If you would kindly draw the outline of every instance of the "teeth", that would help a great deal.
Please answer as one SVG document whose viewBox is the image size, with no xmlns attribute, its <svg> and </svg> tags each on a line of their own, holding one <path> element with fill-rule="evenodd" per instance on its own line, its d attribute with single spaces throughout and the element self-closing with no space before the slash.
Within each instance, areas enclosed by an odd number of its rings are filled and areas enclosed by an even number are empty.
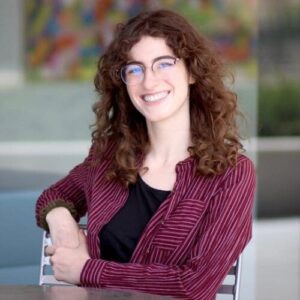
<svg viewBox="0 0 300 300">
<path fill-rule="evenodd" d="M 153 102 L 158 101 L 162 99 L 168 95 L 168 93 L 166 90 L 165 92 L 161 92 L 156 94 L 143 96 L 143 100 L 147 102 Z"/>
</svg>

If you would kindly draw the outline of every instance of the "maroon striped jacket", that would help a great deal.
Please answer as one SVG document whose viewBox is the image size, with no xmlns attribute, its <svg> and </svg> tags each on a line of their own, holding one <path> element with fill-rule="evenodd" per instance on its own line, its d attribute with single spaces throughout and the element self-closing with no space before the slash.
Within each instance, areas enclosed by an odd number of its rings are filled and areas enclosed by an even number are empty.
<svg viewBox="0 0 300 300">
<path fill-rule="evenodd" d="M 45 215 L 52 207 L 64 205 L 69 208 L 76 220 L 88 212 L 88 245 L 91 259 L 86 262 L 81 274 L 81 285 L 87 287 L 100 287 L 133 290 L 188 299 L 213 299 L 217 291 L 228 271 L 251 238 L 252 232 L 252 213 L 255 184 L 255 173 L 253 163 L 246 157 L 240 154 L 236 168 L 230 167 L 221 175 L 211 177 L 195 175 L 196 165 L 195 160 L 192 156 L 177 164 L 176 168 L 177 178 L 173 190 L 159 208 L 146 227 L 136 247 L 129 263 L 121 263 L 111 262 L 100 259 L 100 251 L 98 234 L 104 224 L 108 222 L 124 204 L 128 196 L 128 190 L 121 183 L 105 180 L 105 172 L 111 162 L 112 145 L 107 151 L 107 155 L 99 161 L 92 146 L 88 156 L 83 163 L 77 166 L 64 178 L 43 192 L 36 204 L 36 212 L 37 222 L 39 226 L 45 227 Z"/>
</svg>

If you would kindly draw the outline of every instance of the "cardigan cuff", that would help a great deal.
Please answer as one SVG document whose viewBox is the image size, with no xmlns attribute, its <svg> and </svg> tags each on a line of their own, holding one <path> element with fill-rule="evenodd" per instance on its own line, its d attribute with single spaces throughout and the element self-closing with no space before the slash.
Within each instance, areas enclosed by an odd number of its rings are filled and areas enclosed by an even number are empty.
<svg viewBox="0 0 300 300">
<path fill-rule="evenodd" d="M 109 263 L 101 259 L 89 259 L 85 264 L 81 272 L 80 278 L 80 282 L 82 287 L 102 287 L 101 281 L 101 277 L 106 264 Z"/>
<path fill-rule="evenodd" d="M 48 203 L 46 207 L 42 208 L 39 214 L 38 221 L 39 221 L 38 224 L 44 229 L 49 232 L 49 229 L 48 224 L 46 220 L 46 216 L 49 212 L 51 210 L 57 207 L 64 207 L 68 209 L 75 220 L 78 221 L 79 218 L 76 210 L 73 204 L 62 199 L 57 199 Z"/>
</svg>

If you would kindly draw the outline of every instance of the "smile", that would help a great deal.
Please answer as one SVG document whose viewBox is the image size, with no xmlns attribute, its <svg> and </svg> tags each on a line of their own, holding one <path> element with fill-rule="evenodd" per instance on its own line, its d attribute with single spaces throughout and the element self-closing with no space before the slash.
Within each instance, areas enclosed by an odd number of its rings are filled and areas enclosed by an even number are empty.
<svg viewBox="0 0 300 300">
<path fill-rule="evenodd" d="M 163 99 L 167 96 L 168 96 L 169 92 L 170 91 L 163 91 L 165 92 L 154 93 L 156 94 L 146 95 L 142 96 L 142 99 L 146 102 L 155 102 L 159 101 Z"/>
</svg>

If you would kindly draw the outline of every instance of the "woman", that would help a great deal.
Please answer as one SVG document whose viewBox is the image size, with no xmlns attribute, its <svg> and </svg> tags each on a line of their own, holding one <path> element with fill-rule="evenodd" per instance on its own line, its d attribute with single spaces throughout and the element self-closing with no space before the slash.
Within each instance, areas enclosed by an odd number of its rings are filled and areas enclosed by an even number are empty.
<svg viewBox="0 0 300 300">
<path fill-rule="evenodd" d="M 224 72 L 222 63 L 205 38 L 198 33 L 185 19 L 173 12 L 160 10 L 142 13 L 118 28 L 114 39 L 99 62 L 95 82 L 96 89 L 101 96 L 94 109 L 97 118 L 92 137 L 93 142 L 88 157 L 63 179 L 42 193 L 36 205 L 37 225 L 50 230 L 55 246 L 46 248 L 57 279 L 84 286 L 128 289 L 188 299 L 212 299 L 230 268 L 251 238 L 252 212 L 255 183 L 255 174 L 252 162 L 240 153 L 242 148 L 236 126 L 237 106 L 236 95 L 223 84 Z M 77 228 L 77 220 L 88 213 L 88 232 L 87 237 Z"/>
</svg>

